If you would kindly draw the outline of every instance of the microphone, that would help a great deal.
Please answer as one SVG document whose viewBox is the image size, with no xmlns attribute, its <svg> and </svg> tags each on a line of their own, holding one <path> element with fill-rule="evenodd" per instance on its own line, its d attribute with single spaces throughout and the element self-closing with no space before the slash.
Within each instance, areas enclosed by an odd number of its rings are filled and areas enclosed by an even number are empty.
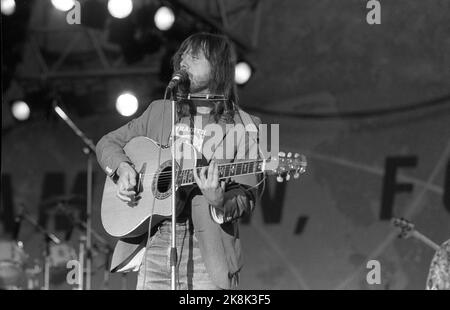
<svg viewBox="0 0 450 310">
<path fill-rule="evenodd" d="M 177 71 L 173 74 L 172 78 L 167 87 L 168 89 L 172 89 L 176 87 L 181 83 L 188 82 L 189 80 L 189 76 L 186 70 L 182 69 Z"/>
</svg>

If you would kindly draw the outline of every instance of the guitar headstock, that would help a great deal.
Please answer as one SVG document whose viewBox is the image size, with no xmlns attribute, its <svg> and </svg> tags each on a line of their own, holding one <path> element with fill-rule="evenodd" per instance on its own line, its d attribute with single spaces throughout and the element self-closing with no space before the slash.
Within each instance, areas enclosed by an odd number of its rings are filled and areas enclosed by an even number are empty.
<svg viewBox="0 0 450 310">
<path fill-rule="evenodd" d="M 414 230 L 415 230 L 414 225 L 414 224 L 407 220 L 403 218 L 392 218 L 392 220 L 391 221 L 394 226 L 395 227 L 400 229 L 400 233 L 398 237 L 403 238 L 409 238 Z"/>
<path fill-rule="evenodd" d="M 279 152 L 277 159 L 271 157 L 271 160 L 277 160 L 278 164 L 276 168 L 271 170 L 267 170 L 268 174 L 277 174 L 277 182 L 283 182 L 283 180 L 289 181 L 292 175 L 296 180 L 302 174 L 306 171 L 307 162 L 305 156 L 297 153 L 293 154 L 290 152 L 287 153 L 283 152 Z"/>
</svg>

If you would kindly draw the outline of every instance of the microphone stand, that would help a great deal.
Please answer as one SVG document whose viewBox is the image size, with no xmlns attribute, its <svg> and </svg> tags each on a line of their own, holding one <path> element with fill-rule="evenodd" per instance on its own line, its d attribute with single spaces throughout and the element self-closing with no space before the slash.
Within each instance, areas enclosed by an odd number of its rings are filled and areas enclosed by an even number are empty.
<svg viewBox="0 0 450 310">
<path fill-rule="evenodd" d="M 102 252 L 105 256 L 105 260 L 104 269 L 105 267 L 104 276 L 103 289 L 107 289 L 109 286 L 109 267 L 110 263 L 109 262 L 112 255 L 113 249 L 109 244 L 96 230 L 92 228 L 91 233 L 94 238 L 97 242 L 101 244 L 101 248 L 95 243 L 93 243 L 92 248 L 92 252 Z M 63 203 L 60 203 L 57 208 L 63 212 L 69 219 L 69 220 L 74 227 L 82 230 L 83 231 L 87 231 L 88 227 L 82 220 L 77 219 L 70 215 L 65 208 Z M 84 247 L 80 244 L 80 252 L 84 252 Z M 80 263 L 81 267 L 84 265 Z M 85 239 L 81 241 L 86 241 Z"/>
<path fill-rule="evenodd" d="M 110 267 L 110 261 L 112 254 L 113 251 L 112 250 L 109 246 L 107 249 L 107 253 L 105 255 L 105 262 L 103 278 L 103 288 L 104 290 L 108 290 L 109 288 L 109 277 L 110 271 L 109 273 Z"/>
<path fill-rule="evenodd" d="M 44 270 L 44 290 L 49 290 L 50 276 L 50 264 L 49 260 L 50 248 L 50 242 L 52 242 L 56 244 L 60 244 L 61 242 L 55 235 L 49 232 L 44 228 L 38 224 L 35 220 L 28 216 L 28 215 L 25 211 L 21 213 L 21 217 L 26 220 L 34 226 L 38 231 L 44 235 L 45 239 L 45 248 L 44 255 L 45 253 Z"/>
<path fill-rule="evenodd" d="M 92 231 L 92 224 L 91 220 L 92 208 L 92 176 L 93 172 L 92 165 L 92 155 L 95 154 L 95 146 L 91 140 L 79 129 L 65 113 L 57 104 L 56 99 L 53 104 L 54 110 L 58 114 L 83 142 L 86 145 L 83 149 L 84 154 L 86 154 L 87 158 L 87 191 L 86 220 L 86 279 L 86 290 L 90 290 L 91 288 L 92 248 L 92 241 L 91 237 Z"/>
<path fill-rule="evenodd" d="M 176 286 L 177 272 L 176 267 L 177 259 L 176 236 L 176 168 L 177 166 L 175 154 L 176 149 L 175 146 L 175 138 L 176 133 L 175 129 L 176 111 L 176 95 L 173 87 L 171 90 L 171 102 L 172 110 L 171 125 L 172 139 L 171 143 L 172 153 L 172 174 L 171 178 L 172 198 L 171 202 L 172 204 L 172 214 L 171 245 L 170 256 L 171 278 L 171 290 L 176 290 Z"/>
</svg>

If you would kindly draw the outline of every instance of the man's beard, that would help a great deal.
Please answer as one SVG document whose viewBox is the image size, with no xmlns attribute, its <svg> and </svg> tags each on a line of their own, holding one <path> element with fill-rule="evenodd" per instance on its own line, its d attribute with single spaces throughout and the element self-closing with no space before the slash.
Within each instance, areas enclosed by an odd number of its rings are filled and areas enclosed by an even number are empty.
<svg viewBox="0 0 450 310">
<path fill-rule="evenodd" d="M 190 84 L 190 92 L 193 93 L 200 93 L 204 91 L 209 89 L 209 84 L 204 85 L 200 85 Z"/>
</svg>

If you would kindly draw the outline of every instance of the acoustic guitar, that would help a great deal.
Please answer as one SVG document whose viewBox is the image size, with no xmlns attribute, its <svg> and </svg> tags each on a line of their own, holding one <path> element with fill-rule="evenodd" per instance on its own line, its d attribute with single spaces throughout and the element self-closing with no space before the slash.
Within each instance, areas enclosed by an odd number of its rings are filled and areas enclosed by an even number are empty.
<svg viewBox="0 0 450 310">
<path fill-rule="evenodd" d="M 106 178 L 101 206 L 101 220 L 107 233 L 114 237 L 121 238 L 137 237 L 145 233 L 163 220 L 170 217 L 172 212 L 171 203 L 171 197 L 172 153 L 171 148 L 164 148 L 154 141 L 146 137 L 135 137 L 124 146 L 124 153 L 129 157 L 138 173 L 135 190 L 137 198 L 129 202 L 125 202 L 116 197 L 117 186 L 110 176 Z M 277 181 L 289 180 L 292 176 L 297 179 L 306 169 L 307 163 L 304 155 L 280 152 L 279 157 L 251 161 L 251 160 L 222 164 L 218 166 L 220 180 L 264 173 L 277 175 Z M 202 167 L 196 167 L 196 153 L 192 146 L 183 143 L 184 150 L 175 153 L 181 155 L 176 157 L 176 183 L 177 189 L 184 186 L 194 184 L 193 168 L 199 172 Z M 177 208 L 177 214 L 181 207 L 180 203 Z"/>
</svg>

